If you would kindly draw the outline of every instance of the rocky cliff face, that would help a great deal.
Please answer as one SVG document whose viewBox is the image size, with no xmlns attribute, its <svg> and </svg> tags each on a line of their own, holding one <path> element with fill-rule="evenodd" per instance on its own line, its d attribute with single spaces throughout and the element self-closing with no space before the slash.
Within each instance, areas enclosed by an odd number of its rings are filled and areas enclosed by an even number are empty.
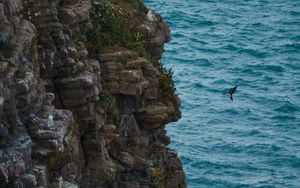
<svg viewBox="0 0 300 188">
<path fill-rule="evenodd" d="M 135 188 L 165 187 L 169 188 L 186 187 L 184 174 L 181 163 L 175 152 L 167 147 L 171 139 L 166 136 L 165 125 L 180 118 L 179 101 L 171 87 L 170 74 L 159 63 L 163 50 L 164 43 L 170 40 L 169 29 L 161 17 L 154 12 L 150 11 L 138 0 L 97 0 L 93 1 L 87 0 L 0 0 L 0 130 L 0 187 L 64 187 Z M 101 10 L 119 9 L 120 15 L 126 15 L 128 26 L 139 34 L 138 42 L 142 42 L 142 49 L 116 43 L 116 45 L 103 44 L 100 49 L 89 46 L 94 41 L 87 38 L 88 32 L 95 31 L 95 21 L 90 16 L 94 6 L 100 6 Z M 115 33 L 110 33 L 109 40 Z"/>
</svg>

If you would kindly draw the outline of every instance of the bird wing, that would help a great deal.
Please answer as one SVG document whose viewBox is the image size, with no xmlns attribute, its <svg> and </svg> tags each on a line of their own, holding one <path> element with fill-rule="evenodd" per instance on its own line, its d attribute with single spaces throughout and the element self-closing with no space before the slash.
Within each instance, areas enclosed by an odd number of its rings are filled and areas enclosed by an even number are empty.
<svg viewBox="0 0 300 188">
<path fill-rule="evenodd" d="M 230 88 L 229 93 L 232 94 L 237 90 L 237 86 L 236 86 L 232 88 Z"/>
</svg>

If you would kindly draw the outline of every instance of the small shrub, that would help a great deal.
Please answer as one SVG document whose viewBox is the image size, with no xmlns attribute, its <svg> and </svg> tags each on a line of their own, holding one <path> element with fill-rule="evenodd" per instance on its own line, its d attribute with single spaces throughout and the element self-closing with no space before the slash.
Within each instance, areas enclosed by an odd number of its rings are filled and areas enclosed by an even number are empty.
<svg viewBox="0 0 300 188">
<path fill-rule="evenodd" d="M 124 55 L 120 55 L 122 56 L 118 56 L 116 59 L 117 61 L 122 63 L 126 64 L 129 59 L 129 58 Z"/>
<path fill-rule="evenodd" d="M 67 130 L 66 136 L 64 136 L 68 139 L 66 140 L 71 140 L 74 136 L 79 135 L 80 128 L 79 124 L 75 121 L 74 122 L 70 124 Z"/>
<path fill-rule="evenodd" d="M 101 108 L 106 109 L 108 109 L 112 103 L 113 101 L 113 96 L 107 91 L 102 91 L 99 95 L 99 99 L 98 104 Z"/>
<path fill-rule="evenodd" d="M 165 177 L 166 175 L 163 169 L 159 167 L 149 167 L 147 170 L 147 177 L 149 182 L 150 182 L 158 188 L 164 188 L 165 186 Z"/>
<path fill-rule="evenodd" d="M 61 151 L 56 151 L 58 152 L 54 152 L 48 155 L 48 159 L 47 163 L 49 167 L 49 168 L 54 169 L 58 168 L 63 162 L 66 156 L 66 153 Z"/>
<path fill-rule="evenodd" d="M 172 69 L 168 69 L 164 68 L 163 64 L 159 61 L 157 61 L 154 65 L 160 72 L 159 79 L 158 94 L 159 100 L 165 103 L 168 101 L 174 101 L 176 100 L 174 94 L 176 91 L 175 85 L 173 79 L 173 74 Z"/>
<path fill-rule="evenodd" d="M 37 17 L 41 15 L 41 13 L 35 8 L 33 3 L 28 1 L 24 1 L 23 5 L 24 7 L 22 11 L 19 13 L 23 15 L 23 19 L 25 19 L 31 22 L 33 22 L 33 20 Z"/>
<path fill-rule="evenodd" d="M 153 174 L 156 176 L 162 176 L 162 172 L 161 168 L 154 168 L 153 170 Z"/>
</svg>

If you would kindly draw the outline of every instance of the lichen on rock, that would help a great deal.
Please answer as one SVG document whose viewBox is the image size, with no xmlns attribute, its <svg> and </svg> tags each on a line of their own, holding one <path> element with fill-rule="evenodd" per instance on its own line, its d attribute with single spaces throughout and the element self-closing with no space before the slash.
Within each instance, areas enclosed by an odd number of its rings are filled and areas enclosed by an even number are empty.
<svg viewBox="0 0 300 188">
<path fill-rule="evenodd" d="M 150 10 L 139 0 L 42 0 L 12 0 L 8 1 L 0 1 L 0 150 L 0 187 L 95 187 L 104 188 L 113 187 L 117 188 L 136 187 L 165 187 L 169 188 L 186 187 L 184 174 L 181 163 L 176 153 L 167 147 L 171 139 L 166 135 L 165 124 L 180 119 L 180 102 L 175 93 L 171 72 L 165 70 L 159 62 L 162 56 L 164 43 L 170 41 L 170 30 L 160 15 Z"/>
</svg>

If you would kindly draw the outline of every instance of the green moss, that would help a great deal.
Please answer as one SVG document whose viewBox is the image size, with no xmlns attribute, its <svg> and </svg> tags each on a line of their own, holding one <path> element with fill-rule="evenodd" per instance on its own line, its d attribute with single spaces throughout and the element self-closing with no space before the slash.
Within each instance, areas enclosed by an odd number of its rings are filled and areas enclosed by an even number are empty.
<svg viewBox="0 0 300 188">
<path fill-rule="evenodd" d="M 132 23 L 130 18 L 125 12 L 124 6 L 117 6 L 114 1 L 109 1 L 93 0 L 92 9 L 90 16 L 93 27 L 93 29 L 87 33 L 87 46 L 89 51 L 92 56 L 96 56 L 99 52 L 104 50 L 108 46 L 115 46 L 115 45 L 136 51 L 142 56 L 146 55 L 143 45 L 143 37 L 140 33 L 135 31 Z M 130 1 L 125 2 L 117 4 L 119 5 L 124 4 L 129 5 Z"/>
<path fill-rule="evenodd" d="M 80 127 L 80 125 L 75 121 L 69 125 L 67 131 L 66 136 L 68 139 L 72 139 L 74 136 L 79 135 Z"/>
<path fill-rule="evenodd" d="M 38 33 L 33 37 L 32 42 L 30 48 L 31 49 L 29 49 L 32 56 L 35 54 L 40 47 L 39 42 L 39 34 Z"/>
<path fill-rule="evenodd" d="M 66 153 L 61 151 L 57 151 L 59 152 L 54 152 L 48 155 L 48 159 L 47 163 L 49 167 L 50 168 L 54 169 L 59 167 L 61 165 L 64 160 L 66 156 Z"/>
<path fill-rule="evenodd" d="M 1 60 L 12 57 L 14 54 L 16 49 L 14 44 L 10 41 L 7 40 L 0 43 L 0 60 Z"/>
<path fill-rule="evenodd" d="M 99 95 L 99 99 L 98 104 L 101 108 L 106 109 L 108 109 L 112 103 L 113 101 L 113 97 L 110 92 L 106 91 L 102 91 Z"/>
<path fill-rule="evenodd" d="M 123 55 L 119 56 L 116 58 L 117 61 L 122 63 L 126 64 L 129 59 L 127 56 Z"/>
</svg>

